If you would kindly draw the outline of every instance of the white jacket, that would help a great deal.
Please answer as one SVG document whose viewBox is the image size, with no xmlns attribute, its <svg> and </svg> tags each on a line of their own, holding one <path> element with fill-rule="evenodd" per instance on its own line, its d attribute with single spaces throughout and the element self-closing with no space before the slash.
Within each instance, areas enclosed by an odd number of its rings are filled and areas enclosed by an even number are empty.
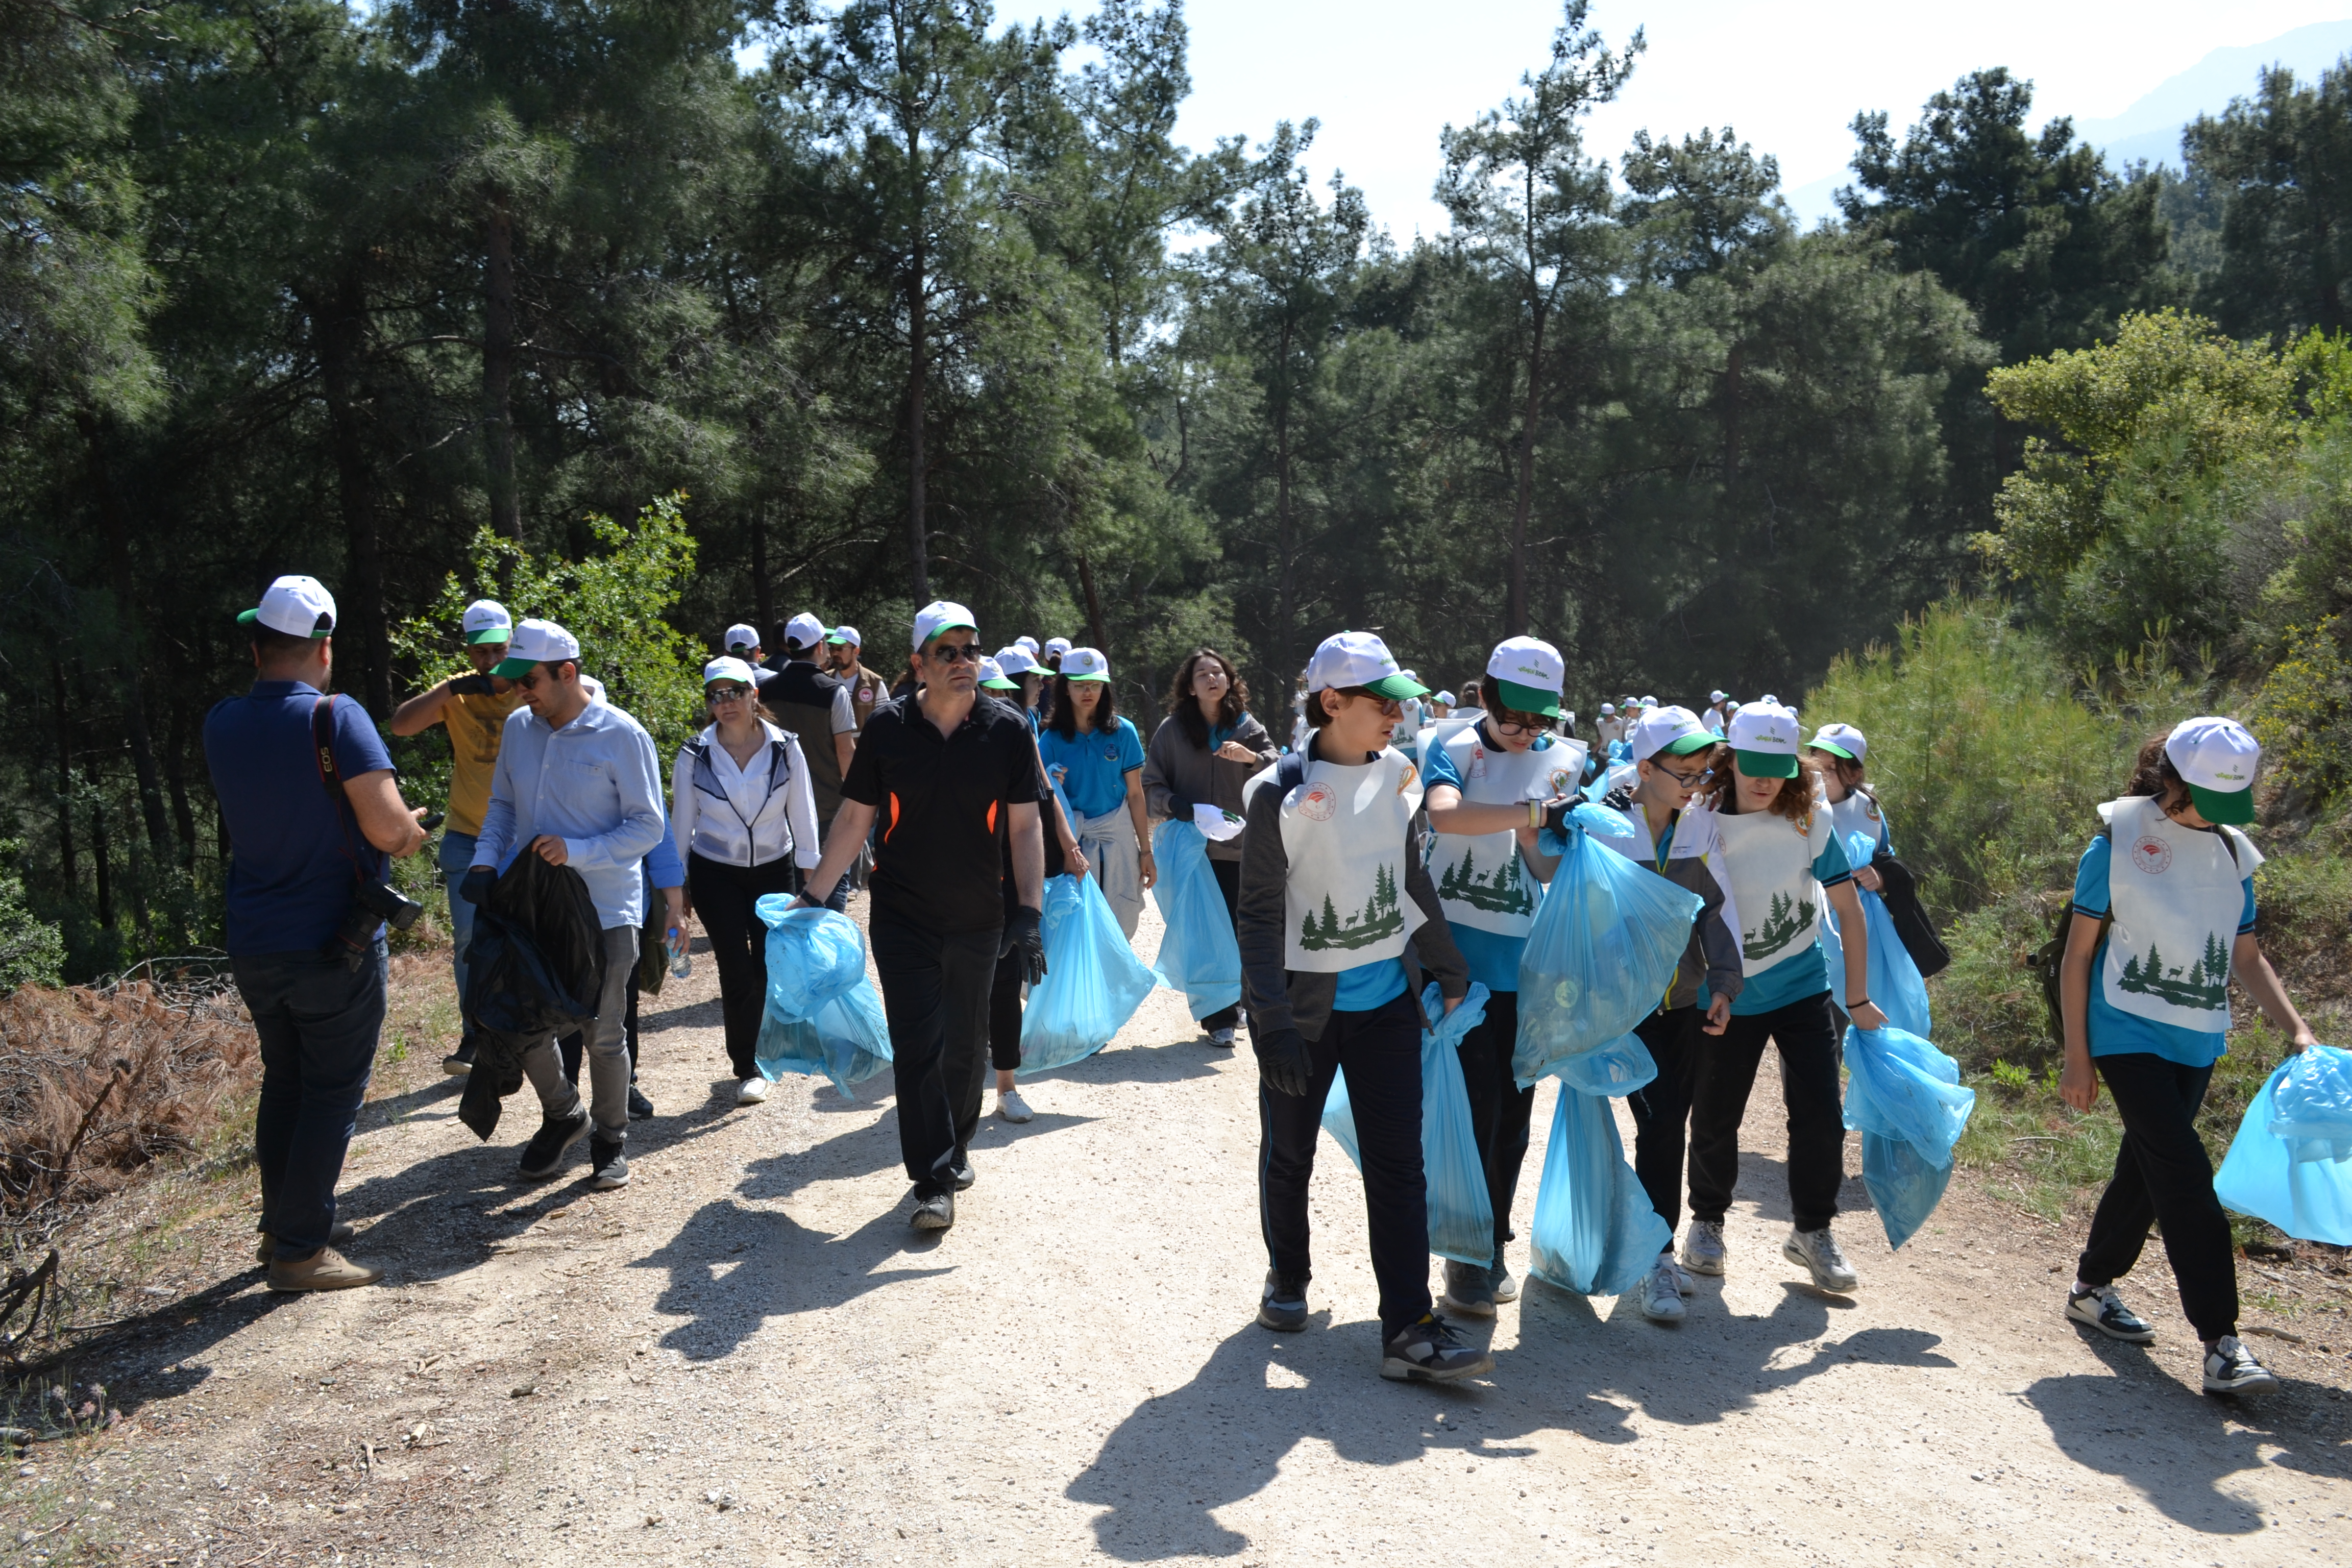
<svg viewBox="0 0 2352 1568">
<path fill-rule="evenodd" d="M 673 771 L 672 825 L 681 862 L 693 853 L 716 863 L 745 868 L 771 863 L 789 854 L 802 868 L 814 868 L 822 853 L 808 767 L 797 737 L 762 721 L 767 740 L 765 791 L 760 803 L 748 818 L 730 797 L 720 773 L 737 771 L 717 739 L 717 725 L 711 725 L 679 751 Z"/>
</svg>

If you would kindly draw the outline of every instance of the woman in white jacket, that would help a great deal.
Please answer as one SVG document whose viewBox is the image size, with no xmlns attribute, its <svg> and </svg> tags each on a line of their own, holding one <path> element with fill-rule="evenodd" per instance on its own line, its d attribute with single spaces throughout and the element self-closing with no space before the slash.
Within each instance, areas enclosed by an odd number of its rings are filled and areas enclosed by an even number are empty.
<svg viewBox="0 0 2352 1568">
<path fill-rule="evenodd" d="M 757 1103 L 766 1098 L 767 1085 L 754 1063 L 767 984 L 765 928 L 755 911 L 761 895 L 796 892 L 802 871 L 816 867 L 822 855 L 810 775 L 798 738 L 768 721 L 758 707 L 754 674 L 746 662 L 730 657 L 712 660 L 704 669 L 705 694 L 713 722 L 680 750 L 674 767 L 672 818 L 677 850 L 687 865 L 688 912 L 699 912 L 712 947 L 720 982 L 724 1038 L 740 1103 Z"/>
</svg>

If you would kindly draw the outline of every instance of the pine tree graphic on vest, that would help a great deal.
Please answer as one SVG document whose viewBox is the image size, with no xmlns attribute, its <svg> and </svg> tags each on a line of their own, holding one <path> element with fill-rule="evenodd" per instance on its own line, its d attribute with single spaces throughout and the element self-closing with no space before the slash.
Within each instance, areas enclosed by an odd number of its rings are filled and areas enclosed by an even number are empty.
<svg viewBox="0 0 2352 1568">
<path fill-rule="evenodd" d="M 2226 1006 L 2230 968 L 2229 955 L 2216 934 L 2209 932 L 2204 955 L 2184 973 L 2177 965 L 2168 972 L 2153 941 L 2145 957 L 2127 958 L 2116 984 L 2122 990 L 2147 995 L 2180 1007 L 2218 1012 Z"/>
<path fill-rule="evenodd" d="M 1319 917 L 1311 912 L 1301 921 L 1300 948 L 1308 951 L 1346 950 L 1368 946 L 1402 932 L 1403 923 L 1395 879 L 1387 864 L 1377 868 L 1375 890 L 1361 911 L 1340 921 L 1327 892 Z"/>
<path fill-rule="evenodd" d="M 1465 848 L 1461 860 L 1446 871 L 1440 880 L 1438 890 L 1443 900 L 1465 903 L 1481 910 L 1506 915 L 1528 915 L 1534 912 L 1534 902 L 1520 874 L 1520 858 L 1515 850 L 1507 856 L 1504 864 L 1484 880 L 1475 869 L 1475 847 Z"/>
<path fill-rule="evenodd" d="M 1768 918 L 1761 927 L 1743 933 L 1742 952 L 1747 960 L 1760 960 L 1791 944 L 1800 936 L 1811 929 L 1815 912 L 1811 901 L 1795 901 L 1784 891 L 1774 893 L 1768 910 Z"/>
</svg>

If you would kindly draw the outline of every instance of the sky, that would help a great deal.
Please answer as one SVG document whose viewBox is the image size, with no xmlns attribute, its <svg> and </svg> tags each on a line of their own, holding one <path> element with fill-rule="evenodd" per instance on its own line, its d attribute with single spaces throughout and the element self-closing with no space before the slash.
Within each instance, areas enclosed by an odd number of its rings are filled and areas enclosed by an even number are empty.
<svg viewBox="0 0 2352 1568">
<path fill-rule="evenodd" d="M 1930 94 L 1970 70 L 2000 64 L 2036 83 L 2035 122 L 2060 112 L 2085 120 L 2111 118 L 2217 47 L 2254 45 L 2309 24 L 2352 18 L 2352 0 L 1980 0 L 1961 7 L 1896 6 L 1872 0 L 1594 0 L 1591 20 L 1613 47 L 1641 26 L 1649 45 L 1622 98 L 1592 115 L 1588 145 L 1614 162 L 1638 128 L 1664 138 L 1729 122 L 1759 153 L 1775 155 L 1801 218 L 1822 216 L 1854 147 L 1849 125 L 1857 111 L 1885 109 L 1899 132 Z M 1178 127 L 1186 144 L 1203 151 L 1223 134 L 1264 139 L 1277 121 L 1319 118 L 1323 128 L 1307 160 L 1321 179 L 1339 167 L 1400 240 L 1445 228 L 1444 214 L 1428 196 L 1441 163 L 1436 139 L 1443 125 L 1466 122 L 1516 90 L 1520 74 L 1542 63 L 1561 8 L 1550 0 L 1188 0 L 1193 90 Z M 1000 0 L 999 23 L 1087 10 L 1087 5 Z"/>
</svg>

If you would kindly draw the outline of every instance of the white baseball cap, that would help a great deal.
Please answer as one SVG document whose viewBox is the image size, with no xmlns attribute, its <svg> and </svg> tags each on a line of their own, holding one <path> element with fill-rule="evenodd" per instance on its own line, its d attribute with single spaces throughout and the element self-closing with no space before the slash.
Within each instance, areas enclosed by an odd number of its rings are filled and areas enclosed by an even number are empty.
<svg viewBox="0 0 2352 1568">
<path fill-rule="evenodd" d="M 1776 695 L 1768 692 L 1762 695 L 1759 700 L 1761 704 L 1779 705 L 1779 700 Z"/>
<path fill-rule="evenodd" d="M 1605 701 L 1600 706 L 1599 712 L 1604 716 L 1614 716 L 1617 710 L 1614 704 Z"/>
<path fill-rule="evenodd" d="M 257 606 L 238 614 L 237 624 L 248 626 L 257 625 L 294 637 L 322 638 L 333 634 L 337 609 L 331 595 L 313 577 L 297 574 L 275 578 Z"/>
<path fill-rule="evenodd" d="M 536 664 L 579 659 L 581 648 L 577 638 L 558 624 L 545 619 L 526 618 L 516 626 L 509 644 L 508 656 L 492 672 L 509 680 L 530 671 Z"/>
<path fill-rule="evenodd" d="M 1723 690 L 1718 689 L 1710 691 L 1709 703 L 1717 703 L 1726 700 L 1727 693 Z"/>
<path fill-rule="evenodd" d="M 1768 699 L 1743 707 L 1729 723 L 1727 738 L 1736 753 L 1739 770 L 1750 778 L 1791 778 L 1799 774 L 1799 728 L 1795 714 Z"/>
<path fill-rule="evenodd" d="M 862 647 L 862 639 L 856 628 L 846 625 L 834 626 L 824 640 L 831 644 Z"/>
<path fill-rule="evenodd" d="M 1629 739 L 1631 759 L 1638 763 L 1662 752 L 1674 756 L 1686 755 L 1716 744 L 1717 739 L 1690 710 L 1679 706 L 1667 706 L 1648 710 L 1636 724 Z"/>
<path fill-rule="evenodd" d="M 715 681 L 731 680 L 754 689 L 758 685 L 752 667 L 745 660 L 730 656 L 723 656 L 707 662 L 703 668 L 702 680 L 706 688 Z"/>
<path fill-rule="evenodd" d="M 998 650 L 994 661 L 1004 677 L 1011 678 L 1040 668 L 1037 659 L 1031 652 L 1017 643 Z"/>
<path fill-rule="evenodd" d="M 1015 638 L 1015 645 L 1028 654 L 1033 659 L 1038 657 L 1042 651 L 1041 646 L 1035 637 L 1025 634 Z"/>
<path fill-rule="evenodd" d="M 469 646 L 509 641 L 513 624 L 511 615 L 503 605 L 494 600 L 481 599 L 469 604 L 464 612 L 461 624 L 465 640 Z"/>
<path fill-rule="evenodd" d="M 1423 695 L 1427 689 L 1404 676 L 1381 637 L 1374 634 L 1350 631 L 1334 635 L 1320 643 L 1311 657 L 1307 674 L 1309 691 L 1360 686 L 1380 698 L 1399 700 Z"/>
<path fill-rule="evenodd" d="M 919 650 L 937 635 L 950 629 L 977 629 L 976 621 L 970 610 L 961 605 L 947 601 L 934 601 L 917 612 L 913 625 L 912 648 Z"/>
<path fill-rule="evenodd" d="M 1842 723 L 1831 723 L 1818 728 L 1809 745 L 1861 763 L 1866 759 L 1867 742 L 1862 731 L 1853 726 Z"/>
<path fill-rule="evenodd" d="M 729 627 L 723 638 L 723 646 L 729 652 L 756 648 L 762 646 L 760 632 L 749 624 L 739 623 Z"/>
<path fill-rule="evenodd" d="M 1433 700 L 1437 703 L 1450 707 L 1455 705 L 1457 700 L 1451 690 L 1443 690 L 1436 693 Z"/>
<path fill-rule="evenodd" d="M 1108 660 L 1100 651 L 1090 647 L 1071 647 L 1064 654 L 1058 671 L 1066 679 L 1108 682 L 1109 679 Z"/>
<path fill-rule="evenodd" d="M 2205 716 L 2185 720 L 2171 731 L 2165 743 L 2164 753 L 2189 785 L 2194 805 L 2208 822 L 2241 826 L 2255 820 L 2252 788 L 2262 752 L 2258 742 L 2243 726 L 2227 717 Z"/>
<path fill-rule="evenodd" d="M 812 614 L 803 613 L 793 616 L 785 627 L 785 637 L 788 643 L 803 647 L 813 647 L 826 637 L 828 630 L 820 620 Z"/>
<path fill-rule="evenodd" d="M 1057 637 L 1047 639 L 1044 647 L 1043 652 L 1045 657 L 1066 654 L 1070 651 L 1073 646 L 1070 639 Z"/>
<path fill-rule="evenodd" d="M 1561 656 L 1554 646 L 1535 637 L 1520 637 L 1507 639 L 1493 648 L 1485 673 L 1497 681 L 1503 704 L 1511 710 L 1557 718 L 1560 710 L 1559 697 L 1564 683 L 1565 667 Z"/>
<path fill-rule="evenodd" d="M 979 685 L 991 689 L 1003 691 L 1017 691 L 1021 689 L 1016 682 L 1007 678 L 998 658 L 983 656 L 979 662 Z"/>
</svg>

